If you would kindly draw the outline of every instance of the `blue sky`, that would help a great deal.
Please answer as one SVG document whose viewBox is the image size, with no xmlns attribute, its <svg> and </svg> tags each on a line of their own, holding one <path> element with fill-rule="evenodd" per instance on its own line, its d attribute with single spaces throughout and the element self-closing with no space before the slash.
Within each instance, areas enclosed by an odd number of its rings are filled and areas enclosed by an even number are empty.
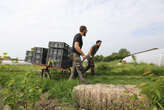
<svg viewBox="0 0 164 110">
<path fill-rule="evenodd" d="M 79 30 L 79 25 L 86 25 L 89 31 L 87 35 L 84 39 L 84 45 L 83 50 L 86 54 L 95 41 L 100 39 L 104 42 L 98 53 L 99 54 L 108 55 L 113 52 L 117 52 L 121 48 L 126 48 L 132 52 L 142 51 L 143 50 L 157 47 L 158 48 L 164 48 L 163 44 L 164 38 L 164 1 L 162 0 L 0 0 L 0 55 L 4 52 L 8 52 L 10 56 L 15 57 L 24 58 L 25 55 L 25 51 L 35 46 L 48 47 L 48 41 L 62 41 L 66 42 L 71 46 L 73 37 Z"/>
<path fill-rule="evenodd" d="M 133 34 L 136 38 L 138 35 L 138 37 L 143 36 L 148 36 L 155 35 L 153 36 L 160 35 L 164 35 L 164 23 L 158 23 L 154 24 L 151 24 L 146 27 L 147 28 L 142 28 L 136 29 L 133 33 Z"/>
</svg>

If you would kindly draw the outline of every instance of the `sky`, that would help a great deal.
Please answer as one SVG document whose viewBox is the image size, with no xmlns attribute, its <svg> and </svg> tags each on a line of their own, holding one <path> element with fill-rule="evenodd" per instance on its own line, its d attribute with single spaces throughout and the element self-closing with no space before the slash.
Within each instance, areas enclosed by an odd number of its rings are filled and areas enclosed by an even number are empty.
<svg viewBox="0 0 164 110">
<path fill-rule="evenodd" d="M 0 0 L 0 56 L 3 52 L 7 52 L 9 56 L 13 57 L 17 57 L 23 59 L 25 56 L 25 51 L 33 47 L 44 47 L 48 48 L 48 41 L 60 41 L 68 43 L 70 45 L 72 45 L 74 35 L 78 33 L 80 25 L 86 25 L 88 29 L 87 37 L 83 37 L 84 45 L 82 50 L 86 53 L 88 52 L 90 47 L 95 44 L 96 40 L 102 40 L 103 42 L 102 46 L 97 53 L 100 55 L 110 55 L 111 53 L 119 51 L 119 49 L 124 48 L 128 49 L 131 53 L 153 48 L 164 48 L 164 0 Z"/>
</svg>

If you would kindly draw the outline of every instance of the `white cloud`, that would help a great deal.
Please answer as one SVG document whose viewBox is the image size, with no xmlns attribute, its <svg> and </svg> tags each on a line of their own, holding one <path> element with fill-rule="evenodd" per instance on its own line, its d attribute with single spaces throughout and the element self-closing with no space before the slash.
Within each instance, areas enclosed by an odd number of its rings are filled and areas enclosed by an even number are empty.
<svg viewBox="0 0 164 110">
<path fill-rule="evenodd" d="M 144 29 L 153 24 L 164 23 L 164 4 L 163 0 L 101 0 L 97 1 L 93 0 L 13 0 L 4 0 L 0 2 L 0 21 L 0 48 L 7 51 L 12 56 L 18 56 L 22 58 L 24 57 L 26 48 L 27 50 L 34 46 L 42 46 L 47 47 L 50 40 L 61 41 L 65 41 L 71 45 L 73 37 L 78 31 L 79 26 L 82 24 L 87 25 L 89 31 L 87 36 L 84 40 L 84 46 L 83 50 L 87 53 L 89 47 L 94 44 L 96 40 L 101 39 L 103 40 L 103 45 L 99 52 L 99 54 L 107 55 L 124 47 L 129 49 L 133 52 L 139 50 L 155 47 L 159 47 L 162 48 L 163 40 L 164 40 L 161 34 L 149 36 L 140 36 L 139 38 L 131 34 L 138 29 Z"/>
</svg>

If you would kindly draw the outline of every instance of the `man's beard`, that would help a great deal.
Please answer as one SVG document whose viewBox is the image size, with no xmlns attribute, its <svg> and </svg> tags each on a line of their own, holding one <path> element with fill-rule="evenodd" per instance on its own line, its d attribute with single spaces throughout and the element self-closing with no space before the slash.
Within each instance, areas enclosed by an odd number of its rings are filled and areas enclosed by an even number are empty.
<svg viewBox="0 0 164 110">
<path fill-rule="evenodd" d="M 86 34 L 85 32 L 83 36 L 86 36 Z"/>
</svg>

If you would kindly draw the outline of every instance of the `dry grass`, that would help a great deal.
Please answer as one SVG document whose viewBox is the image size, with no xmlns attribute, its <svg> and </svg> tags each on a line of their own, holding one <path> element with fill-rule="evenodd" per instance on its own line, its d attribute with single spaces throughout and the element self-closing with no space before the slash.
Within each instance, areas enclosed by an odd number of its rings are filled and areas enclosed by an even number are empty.
<svg viewBox="0 0 164 110">
<path fill-rule="evenodd" d="M 150 103 L 146 96 L 140 94 L 140 89 L 133 85 L 111 85 L 98 84 L 94 85 L 80 85 L 75 87 L 74 89 L 75 99 L 77 103 L 79 108 L 82 108 L 86 110 L 150 110 Z"/>
</svg>

